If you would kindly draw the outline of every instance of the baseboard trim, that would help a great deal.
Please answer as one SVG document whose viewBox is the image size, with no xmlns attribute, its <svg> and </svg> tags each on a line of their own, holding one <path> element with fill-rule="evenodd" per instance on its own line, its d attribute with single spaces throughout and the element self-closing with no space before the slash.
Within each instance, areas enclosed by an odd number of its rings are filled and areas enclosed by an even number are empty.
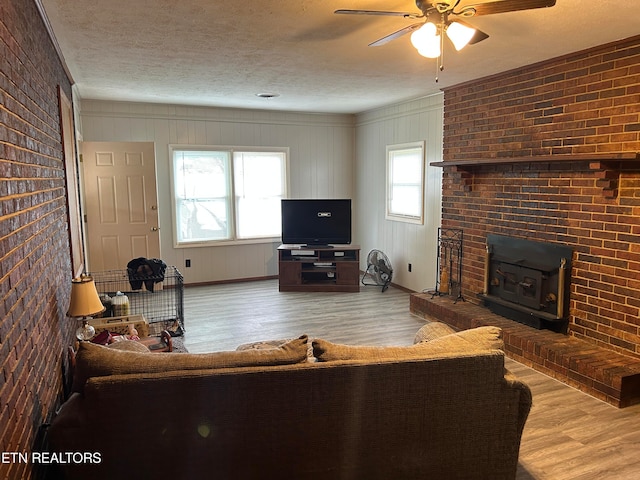
<svg viewBox="0 0 640 480">
<path fill-rule="evenodd" d="M 199 282 L 189 283 L 185 283 L 184 287 L 206 286 L 228 284 L 241 283 L 258 281 L 279 279 L 277 274 L 272 276 L 258 277 L 251 277 L 236 279 L 229 279 L 217 281 Z"/>
</svg>

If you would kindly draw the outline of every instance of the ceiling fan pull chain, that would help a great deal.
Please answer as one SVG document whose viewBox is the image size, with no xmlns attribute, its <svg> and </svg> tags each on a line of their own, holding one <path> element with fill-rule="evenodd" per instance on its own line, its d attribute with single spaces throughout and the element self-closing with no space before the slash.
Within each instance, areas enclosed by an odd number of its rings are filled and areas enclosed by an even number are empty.
<svg viewBox="0 0 640 480">
<path fill-rule="evenodd" d="M 435 83 L 438 83 L 439 77 L 439 73 L 443 71 L 444 69 L 444 67 L 441 61 L 441 58 L 443 57 L 438 57 L 438 58 L 436 61 L 436 68 Z"/>
<path fill-rule="evenodd" d="M 438 83 L 439 78 L 438 77 L 440 72 L 444 70 L 444 58 L 443 60 L 444 54 L 444 22 L 440 27 L 440 54 L 436 60 L 436 74 L 435 83 Z"/>
<path fill-rule="evenodd" d="M 439 66 L 439 70 L 442 71 L 444 70 L 444 45 L 445 27 L 444 18 L 443 18 L 441 26 L 440 37 L 440 43 L 441 41 L 440 50 L 440 55 L 438 59 Z"/>
</svg>

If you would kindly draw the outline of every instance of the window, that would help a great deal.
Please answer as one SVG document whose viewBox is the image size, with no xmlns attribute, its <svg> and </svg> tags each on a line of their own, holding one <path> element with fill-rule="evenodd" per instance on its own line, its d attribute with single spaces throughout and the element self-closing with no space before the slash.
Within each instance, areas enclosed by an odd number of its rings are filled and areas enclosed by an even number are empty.
<svg viewBox="0 0 640 480">
<path fill-rule="evenodd" d="M 171 147 L 175 224 L 176 245 L 210 244 L 214 242 L 246 241 L 279 237 L 281 228 L 280 200 L 286 197 L 286 183 L 287 149 L 252 149 Z"/>
<path fill-rule="evenodd" d="M 386 219 L 401 221 L 412 223 L 423 224 L 424 200 L 424 142 L 415 142 L 406 144 L 387 146 L 387 181 L 386 204 Z"/>
</svg>

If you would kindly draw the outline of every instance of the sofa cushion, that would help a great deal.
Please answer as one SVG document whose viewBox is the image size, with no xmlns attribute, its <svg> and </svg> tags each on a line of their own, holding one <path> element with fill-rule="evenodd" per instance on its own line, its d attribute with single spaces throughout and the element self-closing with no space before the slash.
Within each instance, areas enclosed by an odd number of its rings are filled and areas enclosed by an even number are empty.
<svg viewBox="0 0 640 480">
<path fill-rule="evenodd" d="M 367 360 L 372 361 L 435 358 L 445 355 L 468 353 L 491 350 L 502 350 L 504 345 L 501 339 L 501 329 L 493 326 L 485 326 L 446 335 L 427 342 L 422 342 L 407 346 L 358 346 L 335 344 L 325 340 L 317 339 L 313 341 L 314 356 L 321 362 L 340 360 Z"/>
<path fill-rule="evenodd" d="M 182 353 L 168 354 L 153 354 L 116 350 L 88 342 L 81 342 L 77 356 L 73 387 L 73 391 L 81 392 L 88 378 L 92 377 L 122 374 L 163 372 L 185 370 L 197 370 L 254 366 L 265 366 L 291 364 L 303 362 L 307 360 L 307 334 L 284 344 L 277 348 L 258 350 L 234 351 L 225 351 L 201 354 Z"/>
<path fill-rule="evenodd" d="M 450 334 L 455 333 L 455 330 L 445 323 L 439 322 L 433 321 L 435 322 L 430 322 L 421 327 L 417 333 L 414 339 L 414 343 L 418 343 L 428 341 L 445 336 Z"/>
<path fill-rule="evenodd" d="M 286 339 L 265 340 L 259 341 L 246 343 L 239 345 L 236 349 L 237 351 L 256 350 L 260 350 L 278 348 L 290 341 L 293 339 L 288 338 Z"/>
<path fill-rule="evenodd" d="M 251 342 L 239 345 L 236 349 L 238 351 L 254 350 L 258 350 L 278 348 L 287 343 L 291 341 L 291 339 L 277 339 L 275 340 L 266 340 L 254 342 Z M 313 355 L 312 342 L 308 341 L 307 344 L 307 362 L 313 363 L 317 361 Z"/>
</svg>

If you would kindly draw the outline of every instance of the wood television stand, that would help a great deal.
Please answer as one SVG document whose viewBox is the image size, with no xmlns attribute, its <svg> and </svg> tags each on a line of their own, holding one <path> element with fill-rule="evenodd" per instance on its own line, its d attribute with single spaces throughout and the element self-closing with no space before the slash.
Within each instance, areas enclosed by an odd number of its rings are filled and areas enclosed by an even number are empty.
<svg viewBox="0 0 640 480">
<path fill-rule="evenodd" d="M 359 257 L 360 247 L 356 245 L 310 246 L 288 245 L 284 244 L 278 247 L 279 273 L 279 291 L 336 292 L 359 292 Z"/>
</svg>

